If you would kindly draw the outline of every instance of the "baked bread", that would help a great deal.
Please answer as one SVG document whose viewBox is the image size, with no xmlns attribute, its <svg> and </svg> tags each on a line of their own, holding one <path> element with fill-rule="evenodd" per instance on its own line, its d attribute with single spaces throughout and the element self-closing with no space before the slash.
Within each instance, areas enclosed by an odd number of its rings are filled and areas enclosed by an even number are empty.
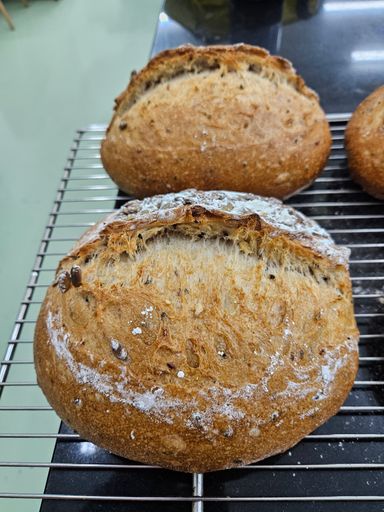
<svg viewBox="0 0 384 512">
<path fill-rule="evenodd" d="M 189 191 L 132 201 L 87 232 L 58 266 L 56 280 L 48 290 L 37 322 L 34 351 L 38 382 L 52 406 L 63 420 L 87 439 L 115 453 L 131 459 L 189 472 L 206 472 L 254 462 L 289 448 L 337 412 L 351 388 L 358 365 L 358 333 L 354 318 L 347 264 L 348 250 L 334 245 L 329 235 L 314 222 L 279 201 L 242 193 Z"/>
<path fill-rule="evenodd" d="M 369 194 L 380 199 L 384 199 L 384 85 L 377 89 L 363 101 L 357 108 L 349 122 L 346 129 L 345 139 L 349 168 L 353 179 L 361 185 Z"/>
<path fill-rule="evenodd" d="M 141 197 L 193 187 L 204 190 L 223 189 L 252 192 L 262 195 L 284 198 L 309 185 L 321 171 L 329 154 L 331 142 L 329 126 L 316 95 L 296 73 L 290 62 L 280 57 L 270 55 L 265 49 L 241 44 L 233 46 L 183 47 L 162 52 L 137 74 L 133 76 L 126 90 L 117 98 L 115 111 L 101 148 L 101 157 L 106 170 L 122 190 L 137 197 Z"/>
</svg>

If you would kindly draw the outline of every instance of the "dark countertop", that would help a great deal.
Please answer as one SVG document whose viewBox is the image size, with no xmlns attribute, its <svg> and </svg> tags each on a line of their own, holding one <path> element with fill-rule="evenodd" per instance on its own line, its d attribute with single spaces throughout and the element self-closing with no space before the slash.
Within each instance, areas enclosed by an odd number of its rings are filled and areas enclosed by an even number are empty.
<svg viewBox="0 0 384 512">
<path fill-rule="evenodd" d="M 308 85 L 318 92 L 324 109 L 329 113 L 353 111 L 359 102 L 380 85 L 384 84 L 384 1 L 330 0 L 284 0 L 261 1 L 253 0 L 166 0 L 160 16 L 152 51 L 152 55 L 162 50 L 188 43 L 201 45 L 210 44 L 227 44 L 243 42 L 265 47 L 272 53 L 276 53 L 291 60 Z"/>
</svg>

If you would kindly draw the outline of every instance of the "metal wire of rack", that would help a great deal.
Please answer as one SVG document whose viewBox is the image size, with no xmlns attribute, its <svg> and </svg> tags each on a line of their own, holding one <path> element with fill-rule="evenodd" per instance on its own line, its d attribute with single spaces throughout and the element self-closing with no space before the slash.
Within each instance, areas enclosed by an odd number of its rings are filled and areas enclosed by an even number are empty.
<svg viewBox="0 0 384 512">
<path fill-rule="evenodd" d="M 86 228 L 128 198 L 121 195 L 105 173 L 99 158 L 99 147 L 105 127 L 95 124 L 77 132 L 35 261 L 23 300 L 0 369 L 0 481 L 10 485 L 0 491 L 3 504 L 21 503 L 24 511 L 31 502 L 30 510 L 58 511 L 97 510 L 103 511 L 138 510 L 242 511 L 253 510 L 257 503 L 258 511 L 334 511 L 347 507 L 349 511 L 384 511 L 384 295 L 383 291 L 384 269 L 384 205 L 361 191 L 349 178 L 343 143 L 345 125 L 349 115 L 329 115 L 333 139 L 332 152 L 323 173 L 310 188 L 293 197 L 289 203 L 317 221 L 331 233 L 337 243 L 347 245 L 351 250 L 350 268 L 353 285 L 356 318 L 361 332 L 359 373 L 349 397 L 337 415 L 288 452 L 253 465 L 217 473 L 189 475 L 166 471 L 154 466 L 131 462 L 112 455 L 85 441 L 59 421 L 38 388 L 33 368 L 32 347 L 34 323 L 47 286 L 52 280 L 57 263 Z M 27 481 L 21 485 L 19 474 L 26 471 Z"/>
</svg>

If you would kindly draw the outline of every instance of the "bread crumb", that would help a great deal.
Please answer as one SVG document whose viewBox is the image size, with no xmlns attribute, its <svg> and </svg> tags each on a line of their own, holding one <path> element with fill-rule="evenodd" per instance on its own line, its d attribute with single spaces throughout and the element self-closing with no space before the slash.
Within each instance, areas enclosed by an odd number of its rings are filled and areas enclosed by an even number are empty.
<svg viewBox="0 0 384 512">
<path fill-rule="evenodd" d="M 131 331 L 133 335 L 137 335 L 142 334 L 142 329 L 140 327 L 136 327 L 131 330 L 133 331 Z"/>
<path fill-rule="evenodd" d="M 128 355 L 127 350 L 123 347 L 121 345 L 117 339 L 112 338 L 110 344 L 111 342 L 111 348 L 114 355 L 119 359 L 123 361 L 127 360 L 128 359 Z"/>
<path fill-rule="evenodd" d="M 255 428 L 250 429 L 249 434 L 253 437 L 258 437 L 260 434 L 260 429 L 257 427 L 253 427 Z"/>
<path fill-rule="evenodd" d="M 141 315 L 146 316 L 152 318 L 153 306 L 149 306 L 145 308 L 141 311 Z"/>
<path fill-rule="evenodd" d="M 224 437 L 232 437 L 234 433 L 234 431 L 232 427 L 228 427 L 223 433 Z"/>
<path fill-rule="evenodd" d="M 135 432 L 133 429 L 130 434 L 131 439 L 134 440 L 135 440 L 136 436 Z"/>
<path fill-rule="evenodd" d="M 182 379 L 183 378 L 185 377 L 185 373 L 181 370 L 177 372 L 177 377 Z"/>
<path fill-rule="evenodd" d="M 197 303 L 199 304 L 196 304 L 195 309 L 195 315 L 198 316 L 201 314 L 204 309 L 204 308 L 201 303 Z"/>
<path fill-rule="evenodd" d="M 113 339 L 111 339 L 111 346 L 112 350 L 118 350 L 120 346 L 119 342 L 117 340 Z"/>
</svg>

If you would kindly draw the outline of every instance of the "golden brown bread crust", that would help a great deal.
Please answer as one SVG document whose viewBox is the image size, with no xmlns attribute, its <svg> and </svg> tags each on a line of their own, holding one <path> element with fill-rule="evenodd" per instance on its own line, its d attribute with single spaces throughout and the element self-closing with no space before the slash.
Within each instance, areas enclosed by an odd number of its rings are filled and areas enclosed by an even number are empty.
<svg viewBox="0 0 384 512">
<path fill-rule="evenodd" d="M 353 114 L 347 126 L 345 140 L 349 167 L 353 179 L 359 183 L 369 194 L 380 199 L 384 199 L 384 84 L 362 101 Z"/>
<path fill-rule="evenodd" d="M 49 288 L 37 322 L 34 351 L 38 381 L 48 400 L 61 418 L 84 437 L 113 452 L 132 459 L 184 471 L 211 471 L 256 461 L 289 448 L 337 412 L 352 385 L 358 365 L 358 333 L 354 319 L 347 263 L 348 251 L 335 245 L 327 233 L 312 221 L 276 200 L 232 192 L 199 192 L 191 190 L 130 203 L 88 231 L 58 266 L 56 282 Z"/>
<path fill-rule="evenodd" d="M 247 191 L 267 196 L 286 197 L 307 186 L 315 179 L 325 164 L 330 150 L 331 140 L 329 126 L 316 95 L 296 73 L 290 62 L 280 57 L 270 55 L 265 49 L 241 44 L 233 46 L 194 47 L 186 46 L 162 52 L 137 74 L 133 76 L 127 88 L 116 100 L 116 109 L 101 147 L 101 157 L 106 170 L 121 189 L 137 197 L 141 197 L 193 187 L 204 190 L 219 189 Z"/>
</svg>

